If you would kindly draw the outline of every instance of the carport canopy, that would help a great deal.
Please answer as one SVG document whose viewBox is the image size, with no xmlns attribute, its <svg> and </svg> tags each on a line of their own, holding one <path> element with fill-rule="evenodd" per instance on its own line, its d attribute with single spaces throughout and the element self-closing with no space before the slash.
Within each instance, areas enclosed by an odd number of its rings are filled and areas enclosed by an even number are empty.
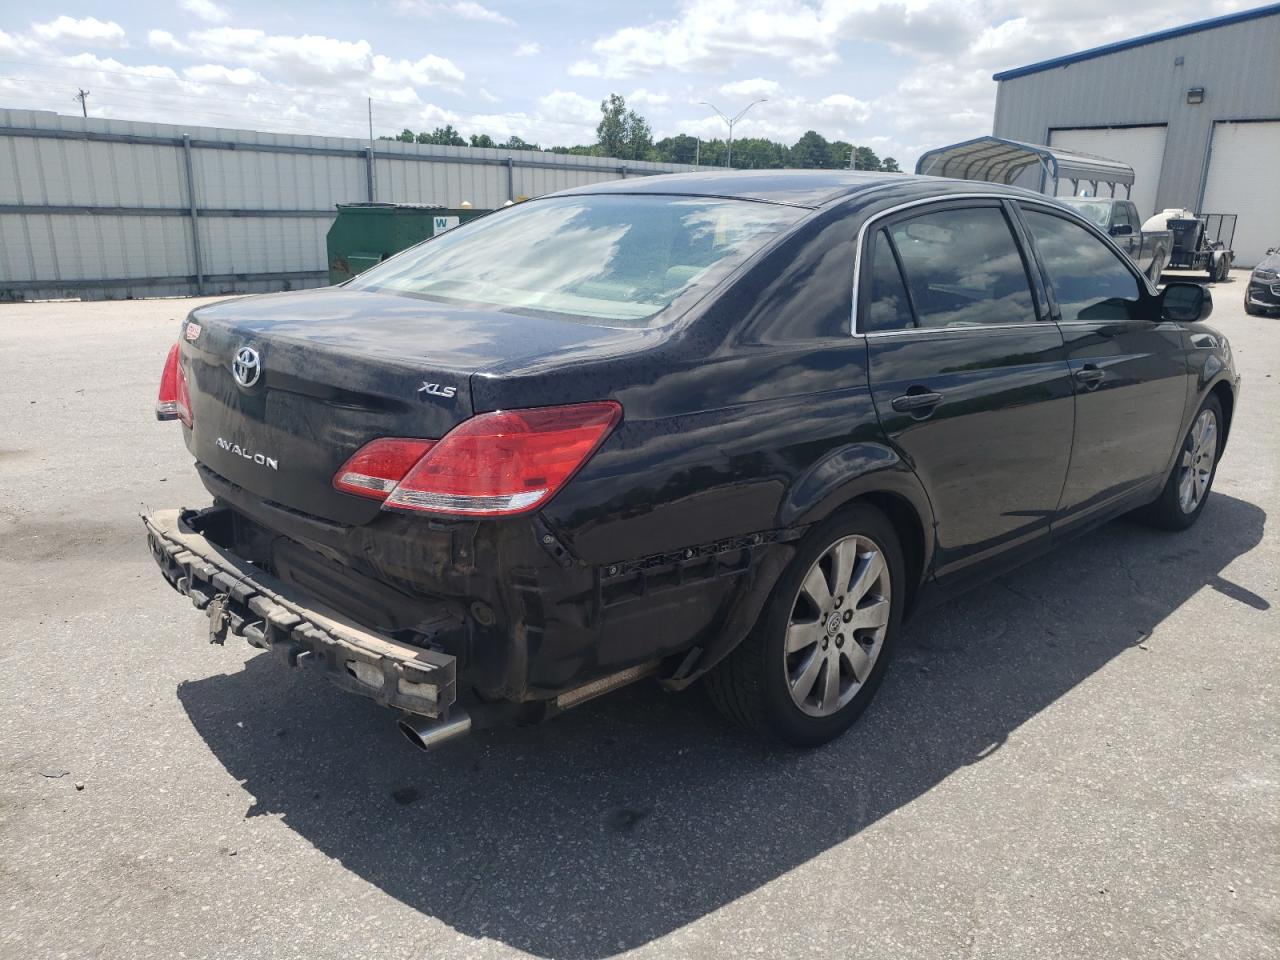
<svg viewBox="0 0 1280 960">
<path fill-rule="evenodd" d="M 1070 180 L 1075 194 L 1081 181 L 1093 184 L 1095 196 L 1099 183 L 1111 186 L 1111 195 L 1116 196 L 1116 186 L 1123 186 L 1128 198 L 1134 179 L 1133 168 L 1126 163 L 1092 155 L 1064 151 L 1047 146 L 987 136 L 958 143 L 926 152 L 918 160 L 915 173 L 919 174 L 1007 184 L 1012 184 L 1029 168 L 1038 167 L 1041 171 L 1039 190 L 1047 193 L 1048 182 L 1053 181 L 1052 195 L 1057 195 L 1059 180 Z"/>
</svg>

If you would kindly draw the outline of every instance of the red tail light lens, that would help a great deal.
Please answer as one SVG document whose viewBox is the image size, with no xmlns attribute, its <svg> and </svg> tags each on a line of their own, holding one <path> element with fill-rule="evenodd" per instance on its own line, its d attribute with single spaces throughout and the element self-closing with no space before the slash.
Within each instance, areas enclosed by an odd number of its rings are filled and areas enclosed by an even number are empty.
<svg viewBox="0 0 1280 960">
<path fill-rule="evenodd" d="M 339 469 L 334 479 L 334 488 L 344 492 L 381 500 L 386 498 L 398 483 L 434 444 L 432 440 L 384 438 L 370 442 L 360 449 Z"/>
<path fill-rule="evenodd" d="M 407 472 L 387 498 L 383 508 L 434 513 L 497 516 L 519 514 L 537 508 L 554 496 L 599 447 L 622 416 L 622 406 L 613 400 L 564 406 L 493 412 L 479 415 L 455 427 Z"/>
<path fill-rule="evenodd" d="M 188 427 L 192 426 L 191 406 L 187 378 L 180 362 L 180 350 L 178 344 L 174 344 L 168 354 L 162 376 L 156 406 L 156 416 L 158 420 L 165 421 L 178 419 Z"/>
</svg>

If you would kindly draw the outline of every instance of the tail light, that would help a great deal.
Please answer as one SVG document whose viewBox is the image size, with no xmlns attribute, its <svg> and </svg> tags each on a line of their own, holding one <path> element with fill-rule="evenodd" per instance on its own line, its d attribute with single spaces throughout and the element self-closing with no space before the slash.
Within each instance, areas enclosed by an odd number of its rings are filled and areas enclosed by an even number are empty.
<svg viewBox="0 0 1280 960">
<path fill-rule="evenodd" d="M 397 484 L 433 445 L 432 440 L 385 438 L 366 444 L 343 465 L 335 476 L 334 485 L 339 491 L 384 500 Z"/>
<path fill-rule="evenodd" d="M 180 350 L 178 344 L 174 344 L 169 351 L 162 375 L 156 406 L 156 416 L 158 420 L 165 421 L 177 419 L 188 427 L 192 426 L 191 406 L 187 378 L 180 362 Z"/>
<path fill-rule="evenodd" d="M 385 497 L 384 509 L 503 517 L 533 510 L 551 499 L 594 453 L 622 416 L 622 406 L 612 400 L 572 405 L 485 413 L 464 421 L 438 442 L 382 439 L 366 445 L 336 474 L 336 488 L 364 496 Z M 411 444 L 422 445 L 424 453 L 411 462 Z"/>
</svg>

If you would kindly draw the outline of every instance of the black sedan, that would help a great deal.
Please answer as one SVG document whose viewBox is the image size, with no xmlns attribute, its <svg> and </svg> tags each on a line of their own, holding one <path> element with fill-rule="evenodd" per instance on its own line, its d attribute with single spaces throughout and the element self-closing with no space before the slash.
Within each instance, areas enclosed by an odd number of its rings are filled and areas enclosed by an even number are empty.
<svg viewBox="0 0 1280 960">
<path fill-rule="evenodd" d="M 1267 250 L 1266 256 L 1252 270 L 1244 296 L 1244 304 L 1246 312 L 1251 315 L 1263 315 L 1280 311 L 1280 247 L 1274 247 Z"/>
<path fill-rule="evenodd" d="M 249 298 L 197 308 L 183 324 L 164 370 L 157 415 L 179 421 L 213 506 L 146 517 L 150 546 L 167 580 L 209 614 L 213 638 L 236 632 L 293 667 L 310 665 L 344 688 L 403 711 L 400 727 L 415 744 L 428 747 L 487 723 L 537 721 L 644 676 L 678 690 L 702 679 L 722 711 L 746 728 L 796 745 L 816 745 L 838 735 L 868 704 L 889 665 L 905 617 L 928 600 L 965 588 L 1116 516 L 1134 511 L 1168 529 L 1188 529 L 1204 510 L 1237 400 L 1238 379 L 1226 339 L 1203 324 L 1212 302 L 1201 285 L 1170 282 L 1159 294 L 1103 232 L 1048 198 L 1007 187 L 920 177 L 799 170 L 764 174 L 705 173 L 598 184 L 522 203 L 429 240 L 336 288 Z"/>
</svg>

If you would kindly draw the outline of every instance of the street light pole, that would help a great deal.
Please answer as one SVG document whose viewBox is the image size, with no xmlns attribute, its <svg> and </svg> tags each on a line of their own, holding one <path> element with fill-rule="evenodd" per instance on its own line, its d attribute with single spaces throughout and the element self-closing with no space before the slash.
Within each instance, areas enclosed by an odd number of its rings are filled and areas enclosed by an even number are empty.
<svg viewBox="0 0 1280 960">
<path fill-rule="evenodd" d="M 728 126 L 728 135 L 725 167 L 731 167 L 733 129 L 739 120 L 756 104 L 767 102 L 767 98 L 761 98 L 753 101 L 731 118 L 727 116 L 715 105 L 706 101 L 699 101 L 700 104 L 708 106 L 719 115 Z"/>
</svg>

